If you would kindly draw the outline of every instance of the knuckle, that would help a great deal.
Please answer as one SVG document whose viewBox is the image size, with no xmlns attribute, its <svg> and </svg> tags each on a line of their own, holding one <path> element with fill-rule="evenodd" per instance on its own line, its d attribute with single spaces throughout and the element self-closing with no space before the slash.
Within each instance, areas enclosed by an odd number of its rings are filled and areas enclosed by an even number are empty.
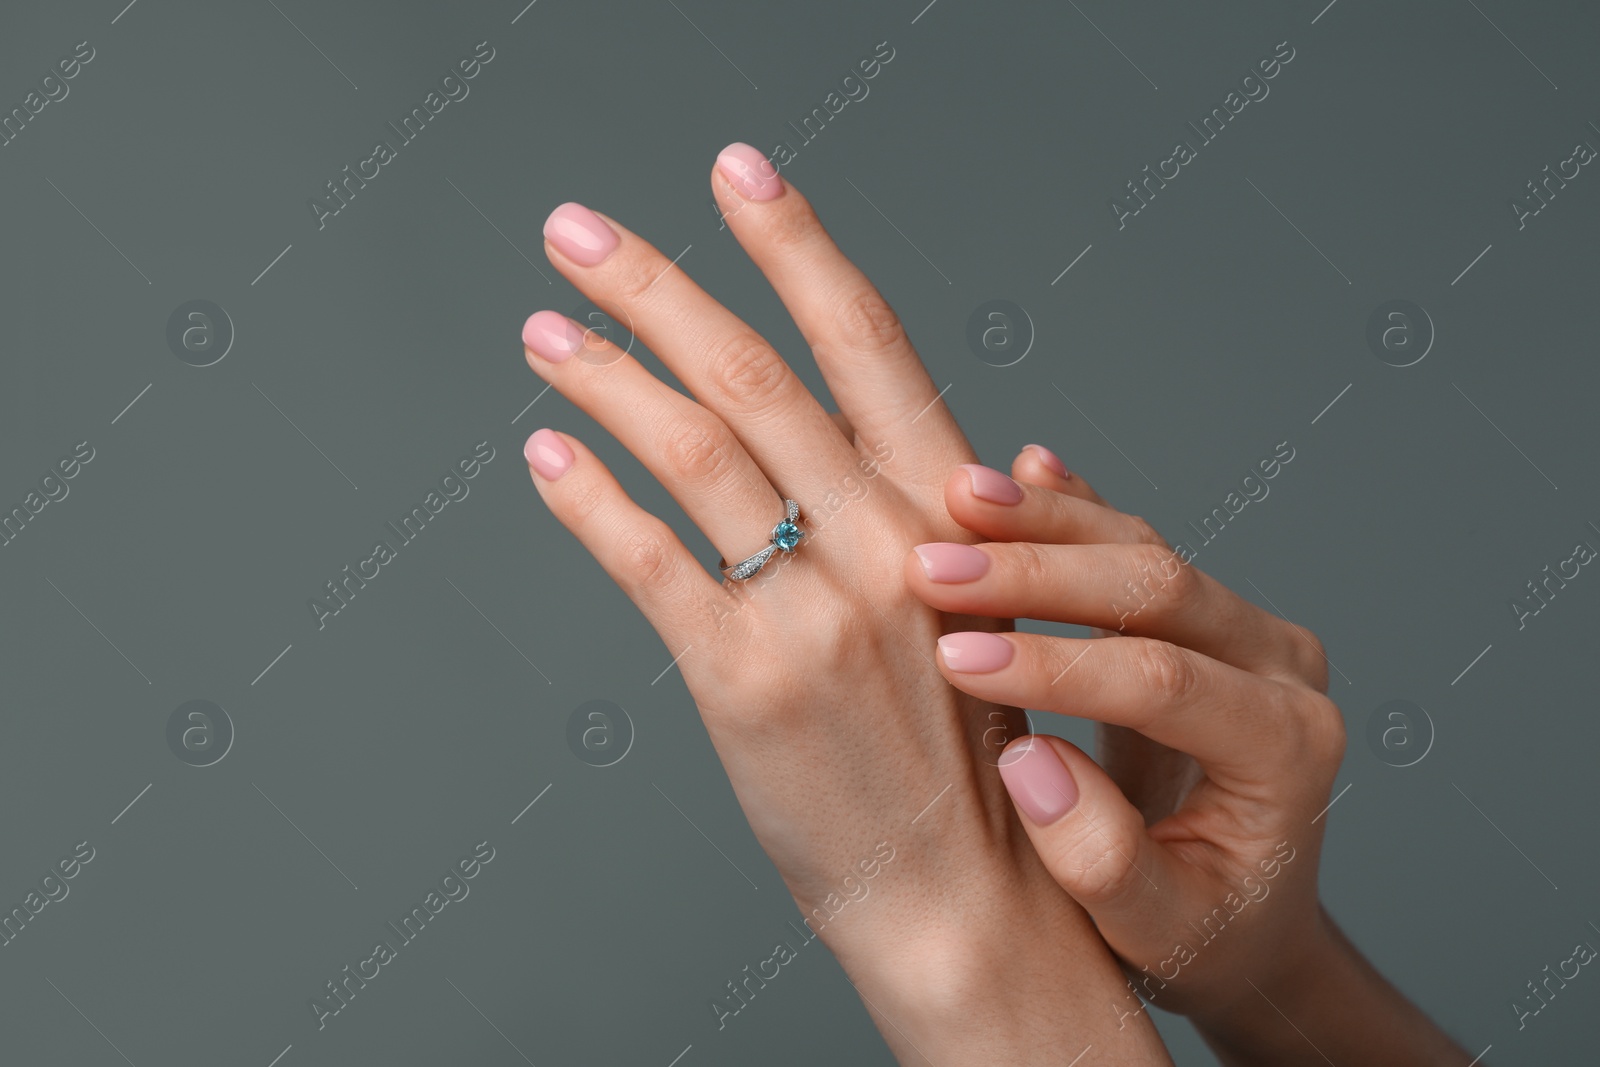
<svg viewBox="0 0 1600 1067">
<path fill-rule="evenodd" d="M 625 536 L 619 561 L 626 579 L 633 587 L 650 586 L 668 575 L 671 567 L 671 556 L 667 549 L 666 532 L 663 528 L 644 527 L 631 532 Z"/>
<path fill-rule="evenodd" d="M 1131 515 L 1127 517 L 1135 542 L 1167 547 L 1167 542 L 1151 523 L 1139 516 Z"/>
<path fill-rule="evenodd" d="M 744 677 L 729 686 L 719 707 L 710 714 L 721 726 L 737 732 L 746 743 L 761 746 L 792 743 L 796 736 L 815 726 L 814 705 L 774 695 L 804 690 L 808 680 L 795 667 L 777 662 L 774 657 L 760 657 Z"/>
<path fill-rule="evenodd" d="M 638 306 L 666 268 L 670 267 L 670 263 L 657 252 L 649 255 L 617 255 L 608 265 L 608 282 L 612 298 L 629 307 Z"/>
<path fill-rule="evenodd" d="M 906 341 L 906 333 L 901 319 L 883 296 L 869 284 L 861 291 L 846 298 L 838 303 L 834 323 L 837 331 L 849 346 L 868 351 L 876 351 L 898 346 Z"/>
<path fill-rule="evenodd" d="M 771 245 L 786 253 L 803 252 L 824 230 L 814 208 L 791 188 L 785 198 L 787 210 L 768 212 L 766 239 Z"/>
<path fill-rule="evenodd" d="M 741 332 L 718 345 L 709 355 L 709 375 L 712 385 L 721 392 L 724 399 L 747 409 L 764 409 L 782 396 L 791 380 L 790 371 L 783 359 L 764 339 L 753 333 Z"/>
<path fill-rule="evenodd" d="M 1198 671 L 1189 654 L 1177 646 L 1155 639 L 1130 638 L 1128 650 L 1134 670 L 1142 688 L 1154 697 L 1152 712 L 1185 704 L 1199 685 Z"/>
<path fill-rule="evenodd" d="M 824 662 L 843 673 L 868 670 L 891 659 L 890 643 L 899 637 L 885 635 L 878 619 L 863 617 L 862 610 L 846 602 L 836 605 L 836 614 L 829 626 L 774 633 L 770 627 L 758 626 L 764 632 L 749 645 L 749 666 L 728 687 L 740 719 L 747 728 L 790 737 L 817 728 L 819 711 L 842 711 L 846 703 L 819 704 L 814 700 L 798 700 L 786 695 L 814 690 L 815 677 L 804 665 Z"/>
<path fill-rule="evenodd" d="M 576 531 L 586 529 L 591 526 L 594 518 L 601 509 L 605 501 L 605 489 L 599 481 L 591 478 L 574 480 L 565 497 L 564 507 L 568 520 L 568 525 Z"/>
<path fill-rule="evenodd" d="M 1311 683 L 1312 687 L 1319 692 L 1326 692 L 1329 680 L 1325 646 L 1319 637 L 1307 627 L 1289 622 L 1290 632 L 1289 638 L 1294 646 L 1293 659 L 1299 666 L 1299 674 Z"/>
<path fill-rule="evenodd" d="M 1336 767 L 1342 760 L 1346 746 L 1346 728 L 1342 712 L 1332 700 L 1320 694 L 1309 694 L 1300 712 L 1308 747 L 1314 759 L 1318 762 Z"/>
<path fill-rule="evenodd" d="M 845 667 L 889 662 L 890 656 L 886 639 L 880 627 L 873 624 L 876 620 L 866 617 L 861 606 L 846 603 L 841 605 L 829 627 L 812 627 L 801 639 L 799 662 L 825 662 Z M 786 639 L 791 642 L 796 639 L 791 635 Z"/>
<path fill-rule="evenodd" d="M 1051 568 L 1045 549 L 1037 544 L 1026 542 L 1016 542 L 1011 544 L 997 546 L 1010 580 L 1017 588 L 1039 590 L 1050 580 Z"/>
<path fill-rule="evenodd" d="M 728 468 L 731 461 L 728 446 L 729 442 L 723 428 L 705 425 L 701 420 L 686 419 L 667 431 L 661 445 L 662 460 L 668 472 L 676 479 L 695 484 L 703 484 L 717 480 Z"/>
<path fill-rule="evenodd" d="M 1087 905 L 1107 905 L 1125 898 L 1137 890 L 1142 877 L 1133 857 L 1137 845 L 1129 835 L 1107 826 L 1092 828 L 1086 824 L 1075 846 L 1059 859 L 1057 869 L 1061 871 L 1073 897 Z"/>
<path fill-rule="evenodd" d="M 1193 568 L 1182 563 L 1175 551 L 1163 545 L 1145 544 L 1136 547 L 1133 552 L 1135 576 L 1132 581 L 1136 588 L 1151 593 L 1159 612 L 1172 615 L 1179 605 L 1189 603 L 1199 591 L 1199 579 Z"/>
</svg>

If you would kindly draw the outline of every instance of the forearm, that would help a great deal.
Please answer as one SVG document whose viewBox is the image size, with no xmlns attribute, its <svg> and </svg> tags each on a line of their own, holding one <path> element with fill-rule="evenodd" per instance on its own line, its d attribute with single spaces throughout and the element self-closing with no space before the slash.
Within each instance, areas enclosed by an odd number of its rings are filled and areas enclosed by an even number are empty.
<svg viewBox="0 0 1600 1067">
<path fill-rule="evenodd" d="M 1197 1029 L 1227 1067 L 1321 1067 L 1328 1062 L 1365 1064 L 1369 1067 L 1463 1067 L 1472 1057 L 1373 968 L 1322 909 L 1315 947 L 1297 964 L 1293 975 L 1246 990 L 1226 1020 L 1196 1021 Z"/>
</svg>

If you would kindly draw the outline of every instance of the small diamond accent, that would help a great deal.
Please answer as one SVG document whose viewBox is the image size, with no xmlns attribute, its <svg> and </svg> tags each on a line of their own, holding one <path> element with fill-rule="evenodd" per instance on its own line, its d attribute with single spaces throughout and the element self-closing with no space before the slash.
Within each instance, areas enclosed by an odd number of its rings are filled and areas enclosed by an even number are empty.
<svg viewBox="0 0 1600 1067">
<path fill-rule="evenodd" d="M 727 572 L 729 577 L 736 580 L 744 580 L 758 572 L 777 550 L 775 546 L 770 545 L 761 551 L 731 568 Z"/>
</svg>

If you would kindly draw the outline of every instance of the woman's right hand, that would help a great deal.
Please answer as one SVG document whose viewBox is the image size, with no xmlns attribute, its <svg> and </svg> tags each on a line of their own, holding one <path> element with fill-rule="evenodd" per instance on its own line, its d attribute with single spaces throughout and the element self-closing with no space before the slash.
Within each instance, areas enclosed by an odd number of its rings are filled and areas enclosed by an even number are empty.
<svg viewBox="0 0 1600 1067">
<path fill-rule="evenodd" d="M 921 545 L 905 559 L 906 581 L 926 603 L 948 613 L 1086 624 L 1100 637 L 1085 639 L 976 631 L 940 638 L 940 668 L 953 685 L 986 701 L 1063 713 L 1099 722 L 1102 767 L 1064 739 L 1040 735 L 1014 740 L 999 763 L 1003 777 L 1036 849 L 1061 886 L 1088 910 L 1143 1000 L 1189 1016 L 1229 1064 L 1319 1064 L 1340 1053 L 1366 1064 L 1466 1063 L 1468 1057 L 1380 977 L 1341 936 L 1317 901 L 1317 870 L 1331 787 L 1346 744 L 1342 714 L 1326 696 L 1327 660 L 1315 635 L 1251 604 L 1199 570 L 1141 519 L 1116 511 L 1048 451 L 1031 445 L 1015 460 L 1016 492 L 975 494 L 974 485 L 1003 475 L 958 469 L 945 484 L 946 507 L 959 525 L 989 542 Z M 1121 1012 L 1138 1017 L 1144 1007 L 1131 991 Z"/>
</svg>

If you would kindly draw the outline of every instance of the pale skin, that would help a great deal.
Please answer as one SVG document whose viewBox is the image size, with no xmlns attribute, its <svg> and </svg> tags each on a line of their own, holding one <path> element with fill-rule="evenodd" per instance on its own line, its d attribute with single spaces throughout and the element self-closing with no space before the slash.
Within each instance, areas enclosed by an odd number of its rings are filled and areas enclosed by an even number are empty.
<svg viewBox="0 0 1600 1067">
<path fill-rule="evenodd" d="M 945 484 L 947 510 L 963 528 L 989 540 L 980 546 L 918 546 L 906 559 L 904 578 L 920 599 L 943 610 L 1009 619 L 1026 617 L 1091 626 L 1096 638 L 1078 640 L 1029 634 L 981 635 L 976 641 L 1011 645 L 1008 663 L 991 657 L 966 672 L 959 634 L 941 640 L 940 669 L 953 685 L 983 699 L 1097 720 L 1099 764 L 1065 740 L 1042 736 L 1013 740 L 1000 764 L 1036 849 L 1061 884 L 1088 912 L 1142 994 L 1153 1004 L 1188 1016 L 1222 1061 L 1234 1067 L 1338 1063 L 1464 1067 L 1472 1059 L 1363 959 L 1317 901 L 1317 868 L 1330 791 L 1346 745 L 1342 717 L 1328 697 L 1326 655 L 1314 634 L 1253 606 L 1183 559 L 1143 520 L 1117 511 L 1051 453 L 1030 445 L 1013 462 L 1016 503 L 997 503 L 974 494 L 974 478 L 959 470 Z"/>
<path fill-rule="evenodd" d="M 1286 829 L 1331 778 L 1337 713 L 1306 713 L 1326 728 L 1300 753 L 1318 767 L 1290 798 L 1266 782 L 1229 807 L 1221 796 L 1198 817 L 1183 815 L 1209 787 L 1214 761 L 1205 738 L 1237 734 L 1256 700 L 1281 710 L 1290 700 L 1244 686 L 1162 691 L 1162 676 L 1132 673 L 1121 648 L 1086 660 L 1080 686 L 1100 701 L 1077 712 L 1138 729 L 1198 758 L 1193 762 L 1144 741 L 1124 745 L 1107 765 L 1137 786 L 1139 761 L 1200 780 L 1169 822 L 1186 834 L 1136 828 L 1166 850 L 1153 898 L 1085 899 L 1059 824 L 1037 826 L 1017 810 L 996 765 L 1000 744 L 1027 731 L 1019 706 L 1044 707 L 1030 689 L 1057 654 L 1042 648 L 983 676 L 953 672 L 938 642 L 942 634 L 1009 630 L 1011 617 L 1055 610 L 979 580 L 963 592 L 927 580 L 912 546 L 1012 541 L 1128 552 L 1127 521 L 1071 477 L 1051 485 L 1019 458 L 1029 500 L 1010 509 L 1013 537 L 963 502 L 952 469 L 976 459 L 888 303 L 837 248 L 798 189 L 732 145 L 710 177 L 713 192 L 734 235 L 794 318 L 841 410 L 828 413 L 771 346 L 655 248 L 608 217 L 565 204 L 546 223 L 546 256 L 573 285 L 633 330 L 688 392 L 679 392 L 604 338 L 543 311 L 523 331 L 528 365 L 619 440 L 666 488 L 723 558 L 735 562 L 757 550 L 793 498 L 809 535 L 750 582 L 718 581 L 663 521 L 639 507 L 589 448 L 570 435 L 541 429 L 525 449 L 537 492 L 654 625 L 681 672 L 747 818 L 805 916 L 838 916 L 817 925 L 900 1062 L 1065 1064 L 1092 1044 L 1096 1064 L 1171 1063 L 1122 972 L 1143 953 L 1169 955 L 1171 925 L 1272 838 L 1301 850 L 1275 876 L 1272 893 L 1217 941 L 1207 973 L 1231 976 L 1261 964 L 1286 929 L 1323 930 L 1315 895 L 1316 829 Z M 1260 1010 L 1196 995 L 1185 1009 L 1206 1017 L 1214 1047 L 1245 1049 L 1229 1063 L 1299 1062 L 1264 1022 L 1249 1052 Z M 1266 670 L 1285 649 L 1242 643 L 1263 674 L 1237 667 L 1194 617 L 1171 633 L 1199 645 L 1211 683 L 1227 671 L 1289 690 Z M 1083 784 L 1082 810 L 1117 820 L 1117 785 L 1074 749 L 1063 754 Z M 872 876 L 870 895 L 840 911 L 837 903 L 882 842 L 895 856 Z M 1157 722 L 1181 698 L 1187 732 L 1173 733 Z M 1058 514 L 1064 505 L 1094 518 L 1074 525 Z M 1314 672 L 1321 661 L 1289 655 L 1295 669 Z M 966 607 L 938 603 L 952 593 L 974 597 Z M 1311 675 L 1299 687 L 1326 705 Z M 1264 744 L 1279 734 L 1256 723 Z"/>
</svg>

